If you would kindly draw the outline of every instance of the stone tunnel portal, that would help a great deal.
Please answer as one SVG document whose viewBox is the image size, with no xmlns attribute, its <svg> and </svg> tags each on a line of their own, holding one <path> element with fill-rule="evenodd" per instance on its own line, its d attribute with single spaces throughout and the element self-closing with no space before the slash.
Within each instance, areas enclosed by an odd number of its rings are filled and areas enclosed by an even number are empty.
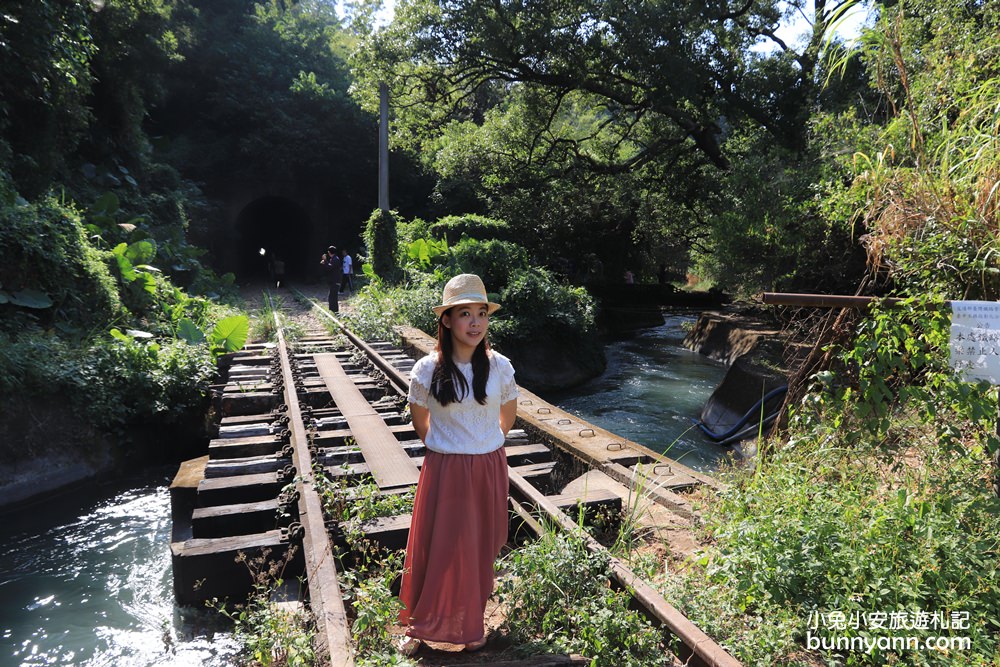
<svg viewBox="0 0 1000 667">
<path fill-rule="evenodd" d="M 237 260 L 237 273 L 240 280 L 267 278 L 269 274 L 269 266 L 272 258 L 280 258 L 284 263 L 286 276 L 293 278 L 303 278 L 312 265 L 310 261 L 310 244 L 314 230 L 308 214 L 302 207 L 287 198 L 275 196 L 265 196 L 250 202 L 238 214 L 235 227 L 238 235 Z"/>
</svg>

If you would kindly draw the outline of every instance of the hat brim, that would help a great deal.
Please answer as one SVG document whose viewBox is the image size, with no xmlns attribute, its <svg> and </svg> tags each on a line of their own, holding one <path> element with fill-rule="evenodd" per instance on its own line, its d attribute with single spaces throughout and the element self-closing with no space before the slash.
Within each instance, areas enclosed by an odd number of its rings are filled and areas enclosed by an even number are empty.
<svg viewBox="0 0 1000 667">
<path fill-rule="evenodd" d="M 487 306 L 487 313 L 491 315 L 501 307 L 499 304 L 491 302 L 486 302 L 474 300 L 461 300 L 452 303 L 436 306 L 432 308 L 436 315 L 440 317 L 442 315 L 448 310 L 458 306 L 474 304 L 475 305 L 483 305 Z"/>
</svg>

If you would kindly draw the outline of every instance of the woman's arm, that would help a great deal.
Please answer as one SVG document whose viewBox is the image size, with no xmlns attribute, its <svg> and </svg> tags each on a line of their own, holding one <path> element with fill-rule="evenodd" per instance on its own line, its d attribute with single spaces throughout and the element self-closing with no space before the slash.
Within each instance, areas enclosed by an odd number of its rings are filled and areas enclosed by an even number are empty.
<svg viewBox="0 0 1000 667">
<path fill-rule="evenodd" d="M 500 427 L 505 437 L 512 427 L 516 418 L 517 403 L 516 399 L 513 399 L 501 405 L 500 414 Z"/>
<path fill-rule="evenodd" d="M 430 412 L 428 408 L 416 404 L 411 402 L 409 405 L 412 418 L 412 423 L 413 427 L 421 441 L 424 442 L 429 429 Z"/>
</svg>

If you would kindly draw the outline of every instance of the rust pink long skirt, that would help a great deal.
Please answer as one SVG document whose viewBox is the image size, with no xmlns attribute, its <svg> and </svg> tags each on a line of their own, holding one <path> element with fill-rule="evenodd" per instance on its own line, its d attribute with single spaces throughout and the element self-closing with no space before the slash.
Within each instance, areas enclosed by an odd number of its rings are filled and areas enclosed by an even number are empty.
<svg viewBox="0 0 1000 667">
<path fill-rule="evenodd" d="M 409 626 L 408 635 L 418 639 L 463 644 L 478 641 L 484 636 L 484 611 L 494 583 L 494 562 L 507 538 L 508 517 L 507 512 L 508 479 L 505 451 L 501 448 L 485 455 L 464 455 L 442 454 L 427 450 L 417 487 L 402 580 L 400 597 L 405 607 L 400 613 L 400 624 Z"/>
</svg>

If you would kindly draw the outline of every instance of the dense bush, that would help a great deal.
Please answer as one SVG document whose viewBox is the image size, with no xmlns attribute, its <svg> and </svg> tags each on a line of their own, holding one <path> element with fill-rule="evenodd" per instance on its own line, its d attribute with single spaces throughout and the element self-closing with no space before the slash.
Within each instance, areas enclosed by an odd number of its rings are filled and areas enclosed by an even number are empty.
<svg viewBox="0 0 1000 667">
<path fill-rule="evenodd" d="M 132 340 L 112 340 L 95 344 L 76 361 L 80 390 L 85 390 L 86 400 L 83 407 L 92 422 L 110 430 L 121 430 L 130 425 L 178 425 L 183 418 L 189 420 L 205 408 L 209 382 L 215 375 L 214 361 L 207 347 L 174 340 L 161 343 Z"/>
<path fill-rule="evenodd" d="M 441 288 L 430 282 L 408 288 L 386 286 L 376 281 L 362 288 L 352 302 L 353 309 L 344 315 L 352 329 L 368 341 L 396 341 L 398 337 L 393 328 L 398 325 L 407 325 L 416 327 L 432 335 L 437 335 L 437 319 L 431 308 L 440 303 Z"/>
<path fill-rule="evenodd" d="M 423 238 L 405 241 L 407 287 L 390 287 L 378 280 L 359 292 L 349 319 L 359 333 L 370 340 L 394 340 L 393 326 L 405 324 L 414 326 L 433 336 L 437 334 L 437 319 L 431 308 L 439 303 L 441 292 L 448 279 L 460 273 L 474 273 L 482 278 L 491 298 L 499 301 L 502 309 L 490 319 L 490 338 L 499 350 L 526 364 L 523 380 L 544 384 L 556 376 L 547 370 L 554 365 L 564 374 L 551 381 L 553 386 L 562 386 L 602 372 L 606 362 L 594 322 L 596 306 L 593 297 L 584 289 L 562 284 L 550 271 L 530 265 L 526 248 L 510 241 L 465 239 L 448 248 L 446 242 Z M 425 226 L 421 220 L 418 225 L 404 226 L 408 235 Z"/>
<path fill-rule="evenodd" d="M 567 286 L 558 282 L 550 272 L 539 267 L 514 273 L 500 295 L 504 317 L 493 330 L 493 335 L 499 341 L 559 340 L 566 346 L 582 345 L 586 347 L 599 346 L 595 333 L 594 321 L 596 308 L 594 300 L 584 288 Z"/>
<path fill-rule="evenodd" d="M 30 311 L 48 324 L 58 316 L 88 326 L 115 318 L 121 312 L 121 304 L 113 277 L 109 270 L 110 255 L 95 248 L 87 241 L 79 212 L 72 206 L 48 196 L 32 204 L 16 197 L 0 203 L 0 284 L 0 294 L 12 295 L 27 290 L 51 301 L 51 307 L 34 307 Z M 18 307 L 15 302 L 0 301 L 0 311 L 9 314 Z"/>
<path fill-rule="evenodd" d="M 840 364 L 816 377 L 815 388 L 795 407 L 787 443 L 751 470 L 735 471 L 731 486 L 708 516 L 714 543 L 702 561 L 715 585 L 729 592 L 714 603 L 752 615 L 800 616 L 791 634 L 803 643 L 810 612 L 862 615 L 885 613 L 968 614 L 968 629 L 814 628 L 813 635 L 868 638 L 904 635 L 970 637 L 972 649 L 961 652 L 962 665 L 992 664 L 1000 628 L 1000 568 L 996 556 L 996 535 L 1000 528 L 1000 501 L 992 491 L 990 456 L 1000 445 L 995 429 L 997 391 L 985 384 L 964 383 L 948 366 L 949 316 L 939 303 L 911 300 L 895 308 L 875 311 L 858 325 L 855 341 L 841 353 Z M 878 650 L 824 656 L 848 665 L 906 664 L 957 665 L 954 652 Z M 747 655 L 760 655 L 748 646 Z"/>
<path fill-rule="evenodd" d="M 530 269 L 528 254 L 525 248 L 512 242 L 496 240 L 479 241 L 471 239 L 465 239 L 452 246 L 450 265 L 455 273 L 472 273 L 481 276 L 488 291 L 499 293 L 507 286 L 511 276 Z"/>
<path fill-rule="evenodd" d="M 733 587 L 739 610 L 754 617 L 775 606 L 800 617 L 793 633 L 804 644 L 809 612 L 855 615 L 881 613 L 968 613 L 968 629 L 878 630 L 869 627 L 813 630 L 812 635 L 867 636 L 970 636 L 972 649 L 961 653 L 962 664 L 990 664 L 996 652 L 1000 596 L 995 548 L 1000 503 L 983 480 L 986 457 L 954 455 L 928 445 L 913 448 L 909 454 L 920 457 L 927 469 L 919 470 L 904 464 L 894 469 L 879 465 L 877 455 L 839 446 L 837 441 L 803 434 L 796 445 L 782 450 L 756 475 L 746 476 L 725 495 L 713 521 L 716 546 L 707 572 L 718 587 Z M 893 663 L 955 665 L 957 656 L 926 651 L 877 651 L 871 655 L 860 652 L 826 656 L 849 665 Z"/>
<path fill-rule="evenodd" d="M 123 437 L 136 427 L 150 429 L 184 427 L 200 421 L 199 413 L 205 410 L 209 380 L 215 373 L 213 354 L 242 345 L 238 318 L 225 318 L 231 311 L 207 298 L 191 296 L 179 288 L 153 263 L 174 262 L 191 248 L 165 224 L 159 242 L 149 233 L 157 227 L 138 220 L 120 223 L 118 197 L 107 193 L 86 214 L 64 199 L 49 195 L 28 203 L 5 179 L 0 208 L 0 395 L 64 407 L 63 426 L 74 423 Z M 12 446 L 6 460 L 41 454 L 44 446 L 37 442 L 29 452 Z M 15 431 L 20 427 L 12 420 L 4 424 Z M 198 270 L 206 281 L 212 273 Z"/>
<path fill-rule="evenodd" d="M 109 336 L 91 340 L 82 345 L 68 343 L 58 336 L 30 327 L 19 335 L 0 333 L 0 396 L 24 399 L 59 399 L 66 410 L 84 423 L 117 436 L 127 436 L 130 429 L 137 426 L 149 429 L 183 427 L 197 422 L 207 406 L 208 384 L 215 375 L 215 365 L 210 351 L 205 345 L 190 345 L 177 339 L 159 343 L 150 340 L 116 339 Z M 25 451 L 13 441 L 0 444 L 4 460 L 17 461 L 24 457 L 43 453 Z"/>
</svg>

